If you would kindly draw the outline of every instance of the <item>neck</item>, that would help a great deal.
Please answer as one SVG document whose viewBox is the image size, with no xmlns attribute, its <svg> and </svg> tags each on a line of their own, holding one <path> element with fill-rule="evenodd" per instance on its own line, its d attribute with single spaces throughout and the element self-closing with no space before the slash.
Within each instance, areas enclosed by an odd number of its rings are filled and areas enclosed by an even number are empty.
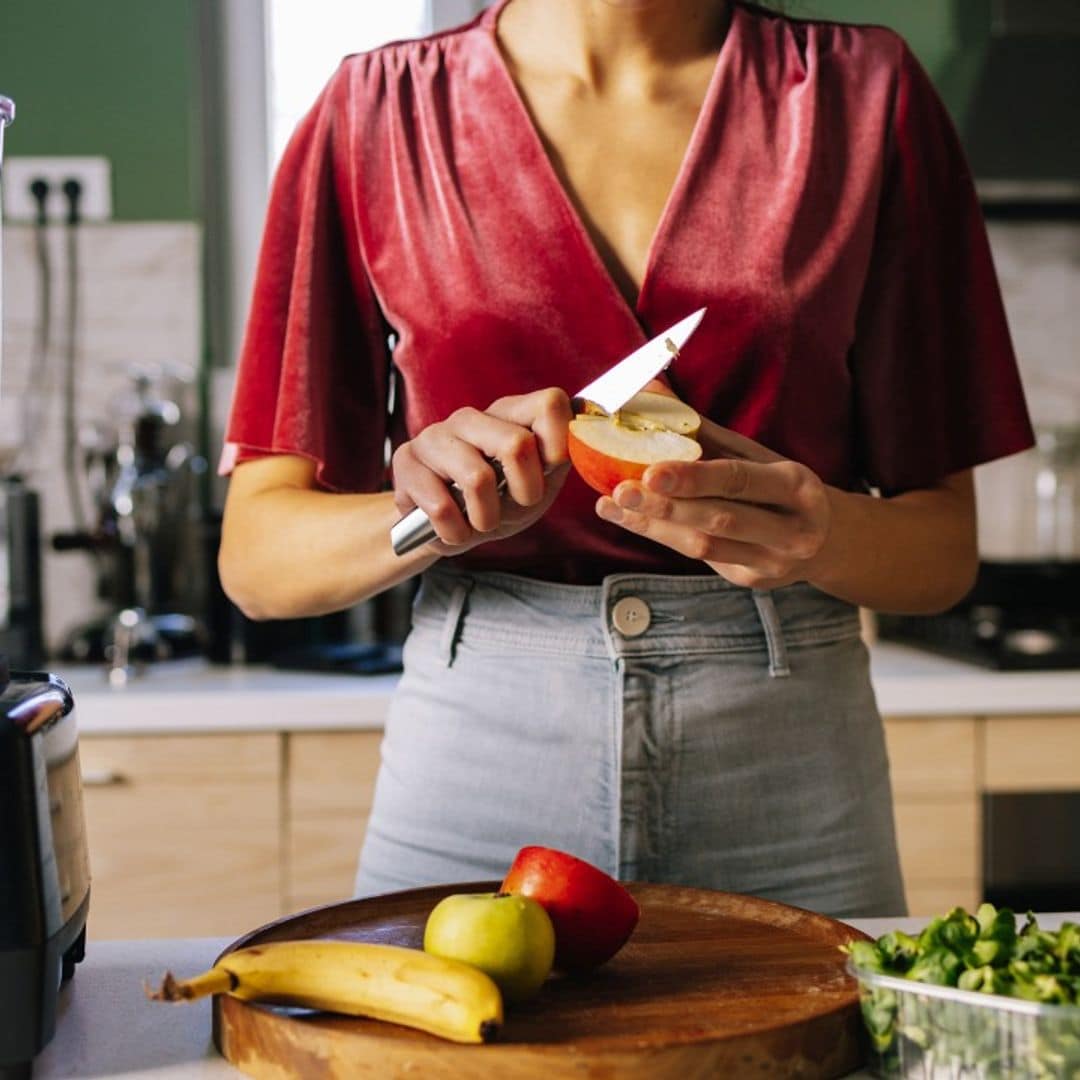
<svg viewBox="0 0 1080 1080">
<path fill-rule="evenodd" d="M 550 70 L 561 70 L 597 87 L 649 70 L 690 62 L 718 51 L 730 20 L 730 0 L 511 0 L 500 17 L 500 32 L 533 43 L 537 60 Z"/>
</svg>

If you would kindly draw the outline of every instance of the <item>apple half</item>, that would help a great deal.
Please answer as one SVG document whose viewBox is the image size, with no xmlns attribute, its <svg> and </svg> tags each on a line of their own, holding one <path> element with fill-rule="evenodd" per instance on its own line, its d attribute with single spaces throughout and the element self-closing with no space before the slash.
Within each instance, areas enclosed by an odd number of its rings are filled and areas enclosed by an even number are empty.
<svg viewBox="0 0 1080 1080">
<path fill-rule="evenodd" d="M 583 480 L 601 494 L 610 495 L 623 480 L 640 479 L 650 465 L 663 461 L 696 461 L 703 451 L 696 438 L 701 422 L 699 414 L 689 405 L 670 395 L 642 390 L 613 415 L 605 413 L 594 406 L 576 415 L 569 425 L 568 448 L 570 460 Z"/>
</svg>

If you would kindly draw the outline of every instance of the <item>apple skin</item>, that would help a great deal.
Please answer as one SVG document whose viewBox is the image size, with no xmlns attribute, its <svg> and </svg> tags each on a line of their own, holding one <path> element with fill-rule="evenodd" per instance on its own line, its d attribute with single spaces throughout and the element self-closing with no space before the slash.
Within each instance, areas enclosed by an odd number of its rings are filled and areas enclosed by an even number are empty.
<svg viewBox="0 0 1080 1080">
<path fill-rule="evenodd" d="M 532 898 L 545 908 L 554 926 L 556 946 L 554 967 L 565 972 L 584 972 L 599 966 L 616 954 L 630 937 L 638 921 L 639 907 L 631 895 L 618 881 L 591 864 L 571 854 L 543 846 L 526 846 L 518 852 L 502 884 L 501 891 Z"/>
<path fill-rule="evenodd" d="M 508 1001 L 523 1001 L 536 994 L 552 969 L 555 949 L 555 934 L 551 919 L 541 904 L 526 897 L 501 893 L 451 894 L 438 902 L 429 914 L 425 927 L 423 946 L 427 953 L 468 963 L 490 975 Z"/>
<path fill-rule="evenodd" d="M 575 469 L 586 483 L 600 494 L 609 495 L 625 480 L 640 479 L 650 465 L 663 460 L 697 460 L 703 452 L 696 439 L 701 420 L 695 410 L 669 395 L 643 391 L 633 397 L 614 417 L 587 408 L 570 422 L 568 433 L 568 455 Z"/>
</svg>

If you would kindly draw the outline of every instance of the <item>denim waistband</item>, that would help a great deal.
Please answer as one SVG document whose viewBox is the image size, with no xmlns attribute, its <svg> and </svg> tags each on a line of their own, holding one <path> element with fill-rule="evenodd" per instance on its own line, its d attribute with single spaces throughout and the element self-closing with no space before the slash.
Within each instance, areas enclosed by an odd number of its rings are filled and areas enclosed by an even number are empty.
<svg viewBox="0 0 1080 1080">
<path fill-rule="evenodd" d="M 756 651 L 767 650 L 771 674 L 787 674 L 787 650 L 859 636 L 858 608 L 801 583 L 769 591 L 746 589 L 715 575 L 613 574 L 594 586 L 566 585 L 503 572 L 463 572 L 441 565 L 426 571 L 414 604 L 413 625 L 441 634 L 441 650 L 449 663 L 459 640 L 555 655 L 570 650 L 582 655 L 613 658 Z M 645 616 L 629 634 L 620 631 L 620 601 L 628 601 Z"/>
</svg>

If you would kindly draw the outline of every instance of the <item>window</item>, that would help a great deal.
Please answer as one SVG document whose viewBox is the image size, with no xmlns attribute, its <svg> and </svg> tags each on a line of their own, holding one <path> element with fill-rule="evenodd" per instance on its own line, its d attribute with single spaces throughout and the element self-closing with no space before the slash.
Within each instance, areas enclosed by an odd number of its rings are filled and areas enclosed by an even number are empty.
<svg viewBox="0 0 1080 1080">
<path fill-rule="evenodd" d="M 430 0 L 396 0 L 385 4 L 364 0 L 267 0 L 269 51 L 268 59 L 270 146 L 271 162 L 277 161 L 297 123 L 310 107 L 344 56 L 374 48 L 389 41 L 415 37 L 427 32 L 431 24 Z"/>
</svg>

